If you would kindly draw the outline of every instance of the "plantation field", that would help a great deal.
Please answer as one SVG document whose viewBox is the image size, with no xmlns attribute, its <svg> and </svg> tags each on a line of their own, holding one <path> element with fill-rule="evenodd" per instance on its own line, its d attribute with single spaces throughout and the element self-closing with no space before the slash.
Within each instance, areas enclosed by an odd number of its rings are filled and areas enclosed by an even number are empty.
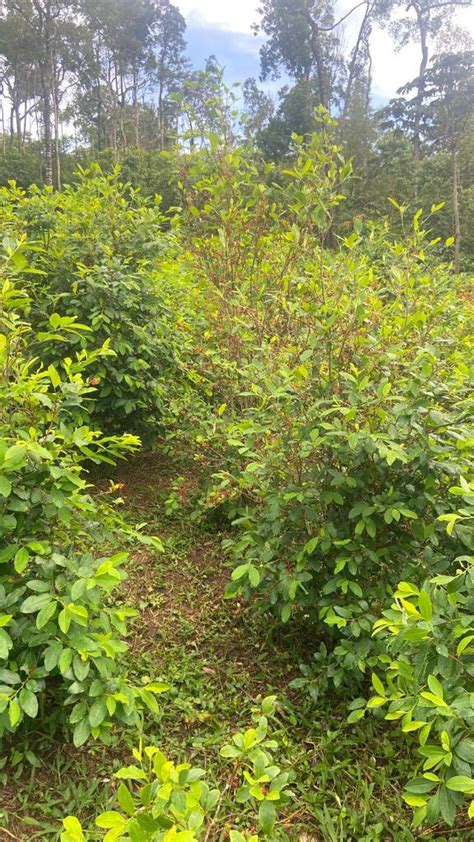
<svg viewBox="0 0 474 842">
<path fill-rule="evenodd" d="M 61 191 L 11 186 L 0 189 L 2 228 L 0 315 L 0 736 L 3 748 L 0 832 L 8 839 L 194 842 L 468 840 L 474 832 L 474 643 L 473 300 L 470 274 L 454 272 L 450 257 L 454 239 L 434 236 L 438 206 L 413 212 L 391 200 L 400 223 L 356 217 L 348 225 L 340 215 L 352 169 L 335 142 L 333 122 L 320 113 L 320 132 L 294 139 L 292 160 L 280 167 L 261 160 L 251 145 L 231 146 L 216 137 L 188 159 L 180 180 L 180 206 L 166 212 L 121 180 L 119 168 L 107 176 L 95 164 Z"/>
</svg>

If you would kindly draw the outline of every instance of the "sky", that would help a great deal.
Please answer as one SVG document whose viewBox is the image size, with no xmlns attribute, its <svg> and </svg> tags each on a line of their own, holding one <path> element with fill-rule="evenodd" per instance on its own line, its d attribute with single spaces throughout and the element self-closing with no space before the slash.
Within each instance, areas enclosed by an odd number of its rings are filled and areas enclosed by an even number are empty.
<svg viewBox="0 0 474 842">
<path fill-rule="evenodd" d="M 259 77 L 259 48 L 262 41 L 261 36 L 256 37 L 252 31 L 252 25 L 258 21 L 259 0 L 174 0 L 187 21 L 187 39 L 189 56 L 196 67 L 202 66 L 209 55 L 214 53 L 226 72 L 226 78 L 229 83 L 243 80 L 250 76 Z M 415 45 L 409 45 L 399 52 L 395 50 L 389 34 L 377 26 L 372 34 L 371 47 L 373 62 L 373 84 L 372 97 L 375 105 L 380 105 L 396 95 L 397 89 L 416 76 L 419 62 L 418 50 Z M 362 10 L 354 13 L 344 25 L 344 38 L 350 48 Z M 457 13 L 457 20 L 474 35 L 474 8 Z M 337 7 L 342 15 L 355 4 L 355 0 L 339 0 Z"/>
</svg>

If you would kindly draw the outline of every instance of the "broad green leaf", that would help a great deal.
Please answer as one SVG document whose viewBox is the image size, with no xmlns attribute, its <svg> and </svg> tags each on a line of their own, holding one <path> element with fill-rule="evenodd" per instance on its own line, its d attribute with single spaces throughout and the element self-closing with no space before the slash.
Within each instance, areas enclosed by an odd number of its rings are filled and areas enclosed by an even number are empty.
<svg viewBox="0 0 474 842">
<path fill-rule="evenodd" d="M 402 794 L 403 799 L 409 806 L 416 807 L 422 807 L 427 804 L 427 800 L 420 795 L 412 794 L 406 792 Z"/>
<path fill-rule="evenodd" d="M 117 799 L 120 806 L 125 813 L 130 816 L 134 815 L 135 809 L 135 804 L 132 795 L 127 787 L 124 783 L 121 783 L 118 788 L 117 793 Z"/>
<path fill-rule="evenodd" d="M 77 818 L 69 816 L 62 820 L 64 830 L 61 836 L 61 842 L 85 842 L 85 837 L 83 833 L 81 825 Z"/>
<path fill-rule="evenodd" d="M 96 819 L 96 825 L 101 828 L 107 829 L 112 828 L 124 828 L 126 824 L 126 820 L 123 815 L 115 811 L 108 811 L 99 815 Z"/>
<path fill-rule="evenodd" d="M 51 602 L 45 605 L 38 613 L 36 620 L 36 627 L 40 630 L 46 626 L 48 622 L 52 619 L 56 612 L 57 604 L 55 600 L 51 600 Z"/>
<path fill-rule="evenodd" d="M 134 780 L 138 781 L 147 779 L 147 776 L 144 770 L 137 766 L 131 765 L 132 766 L 123 767 L 113 774 L 117 778 L 127 780 Z"/>
<path fill-rule="evenodd" d="M 2 628 L 0 628 L 0 659 L 7 660 L 8 658 L 9 652 L 13 645 L 12 639 L 8 633 Z"/>
<path fill-rule="evenodd" d="M 4 476 L 0 474 L 0 496 L 7 498 L 11 493 L 12 489 L 12 485 L 11 481 Z"/>
<path fill-rule="evenodd" d="M 50 603 L 51 599 L 51 595 L 47 592 L 45 593 L 35 594 L 26 598 L 20 606 L 20 611 L 25 614 L 38 612 Z"/>
<path fill-rule="evenodd" d="M 89 721 L 91 728 L 95 728 L 99 726 L 107 716 L 107 710 L 104 699 L 98 698 L 91 707 L 89 711 Z"/>
<path fill-rule="evenodd" d="M 451 790 L 465 793 L 474 794 L 474 779 L 466 776 L 453 776 L 446 781 L 446 786 Z"/>
<path fill-rule="evenodd" d="M 442 699 L 444 699 L 444 691 L 442 686 L 438 679 L 433 675 L 429 675 L 427 680 L 428 686 L 431 692 Z"/>
<path fill-rule="evenodd" d="M 79 721 L 74 729 L 73 736 L 73 741 L 75 746 L 78 747 L 82 746 L 87 740 L 89 737 L 91 732 L 91 728 L 88 717 L 84 717 L 81 721 Z"/>
<path fill-rule="evenodd" d="M 433 616 L 433 608 L 431 600 L 429 595 L 425 591 L 421 591 L 418 600 L 418 606 L 421 614 L 423 618 L 427 621 L 431 621 Z"/>
<path fill-rule="evenodd" d="M 24 687 L 19 694 L 19 702 L 22 709 L 30 718 L 36 718 L 38 711 L 38 700 L 35 694 L 31 691 Z"/>
<path fill-rule="evenodd" d="M 8 711 L 9 721 L 12 728 L 14 728 L 20 722 L 21 718 L 21 710 L 19 702 L 17 698 L 13 698 L 9 703 L 8 707 Z"/>
<path fill-rule="evenodd" d="M 379 696 L 385 697 L 385 689 L 383 683 L 375 673 L 373 673 L 371 678 L 373 687 Z"/>
</svg>

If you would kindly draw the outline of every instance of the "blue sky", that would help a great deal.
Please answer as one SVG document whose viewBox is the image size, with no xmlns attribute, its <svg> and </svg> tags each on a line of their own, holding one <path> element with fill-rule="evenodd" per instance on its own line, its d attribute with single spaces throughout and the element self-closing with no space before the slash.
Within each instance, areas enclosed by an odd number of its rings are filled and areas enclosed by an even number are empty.
<svg viewBox="0 0 474 842">
<path fill-rule="evenodd" d="M 221 64 L 225 66 L 227 79 L 231 82 L 242 81 L 250 76 L 259 77 L 259 46 L 262 40 L 251 34 L 231 31 L 221 27 L 214 26 L 210 24 L 206 26 L 196 25 L 191 22 L 187 25 L 186 36 L 188 47 L 188 54 L 194 66 L 199 67 L 203 65 L 207 57 L 211 54 L 215 54 Z"/>
<path fill-rule="evenodd" d="M 186 19 L 187 31 L 188 53 L 195 67 L 201 67 L 209 54 L 214 54 L 226 70 L 226 78 L 229 83 L 243 80 L 250 76 L 259 77 L 259 51 L 260 37 L 255 37 L 251 27 L 258 19 L 259 0 L 174 0 Z M 399 87 L 416 76 L 419 59 L 416 45 L 409 45 L 399 52 L 395 51 L 392 41 L 387 32 L 375 26 L 371 40 L 373 64 L 373 102 L 379 105 L 394 96 Z M 344 25 L 344 41 L 349 51 L 357 29 L 362 9 L 352 15 Z M 474 35 L 474 8 L 457 13 L 457 20 Z M 337 7 L 341 15 L 354 6 L 353 0 L 338 0 Z M 275 91 L 284 81 L 272 86 Z"/>
</svg>

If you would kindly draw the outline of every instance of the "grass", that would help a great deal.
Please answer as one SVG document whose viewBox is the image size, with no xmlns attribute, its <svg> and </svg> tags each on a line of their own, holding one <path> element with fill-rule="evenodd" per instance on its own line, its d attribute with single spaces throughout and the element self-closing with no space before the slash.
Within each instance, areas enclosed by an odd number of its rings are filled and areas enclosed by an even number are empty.
<svg viewBox="0 0 474 842">
<path fill-rule="evenodd" d="M 140 610 L 130 638 L 129 671 L 140 679 L 147 675 L 166 680 L 172 688 L 163 698 L 160 719 L 143 723 L 149 741 L 159 744 L 170 757 L 189 760 L 207 768 L 210 778 L 232 793 L 233 771 L 218 758 L 219 748 L 232 732 L 247 725 L 255 698 L 273 693 L 280 698 L 280 712 L 274 729 L 281 748 L 279 763 L 292 769 L 294 799 L 280 826 L 290 842 L 411 842 L 415 839 L 462 842 L 472 839 L 473 827 L 449 831 L 437 827 L 414 834 L 410 828 L 410 815 L 400 797 L 405 757 L 396 756 L 385 724 L 374 719 L 348 726 L 346 706 L 326 697 L 316 703 L 288 685 L 299 674 L 298 664 L 311 649 L 301 628 L 289 625 L 283 633 L 253 604 L 224 600 L 223 593 L 229 574 L 220 546 L 222 537 L 216 527 L 197 526 L 184 517 L 164 518 L 164 504 L 174 471 L 155 455 L 143 455 L 122 468 L 115 477 L 128 512 L 136 521 L 148 521 L 148 530 L 163 537 L 165 550 L 163 554 L 141 548 L 133 552 L 123 598 Z M 56 736 L 32 735 L 27 746 L 33 766 L 25 760 L 24 749 L 14 752 L 0 798 L 0 840 L 58 840 L 62 816 L 75 813 L 92 829 L 94 816 L 108 806 L 114 785 L 113 772 L 128 756 L 137 734 L 121 733 L 111 747 L 92 745 L 77 751 Z M 227 827 L 241 819 L 226 796 L 210 839 L 219 842 L 227 838 Z"/>
</svg>

